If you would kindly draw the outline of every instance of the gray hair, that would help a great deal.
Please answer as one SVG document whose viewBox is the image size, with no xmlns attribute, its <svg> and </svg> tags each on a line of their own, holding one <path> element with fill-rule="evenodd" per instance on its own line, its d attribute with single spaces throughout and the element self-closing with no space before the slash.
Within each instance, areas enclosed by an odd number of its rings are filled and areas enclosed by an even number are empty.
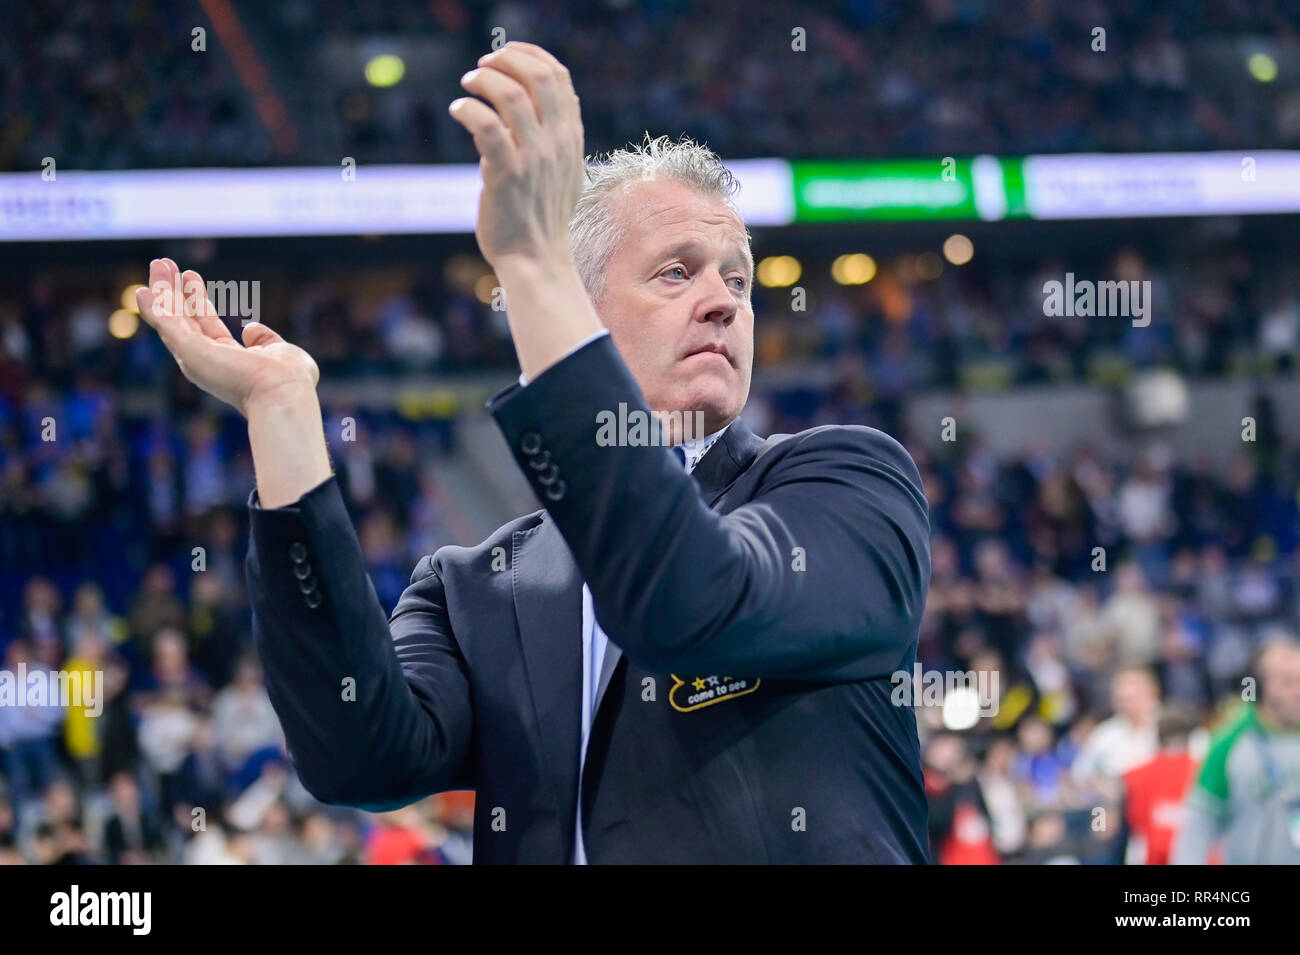
<svg viewBox="0 0 1300 955">
<path fill-rule="evenodd" d="M 677 182 L 724 201 L 744 221 L 732 198 L 740 184 L 715 152 L 685 136 L 674 143 L 667 135 L 652 139 L 647 131 L 642 143 L 588 158 L 584 188 L 571 219 L 569 235 L 571 250 L 584 287 L 594 303 L 604 292 L 607 266 L 626 238 L 627 217 L 613 215 L 611 199 L 617 187 L 625 188 L 636 182 L 663 179 Z"/>
</svg>

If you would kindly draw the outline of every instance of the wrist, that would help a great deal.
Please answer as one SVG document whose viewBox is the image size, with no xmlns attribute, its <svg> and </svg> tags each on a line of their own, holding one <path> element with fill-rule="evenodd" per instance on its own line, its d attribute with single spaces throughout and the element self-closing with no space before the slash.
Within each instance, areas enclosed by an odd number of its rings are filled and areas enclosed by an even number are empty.
<svg viewBox="0 0 1300 955">
<path fill-rule="evenodd" d="M 515 253 L 499 256 L 491 263 L 494 273 L 503 286 L 508 282 L 529 282 L 539 280 L 552 280 L 577 274 L 577 268 L 567 243 L 563 248 L 546 249 L 533 253 Z"/>
<path fill-rule="evenodd" d="M 321 408 L 314 390 L 291 393 L 286 390 L 249 408 L 248 429 L 260 504 L 263 509 L 273 509 L 291 504 L 330 477 L 332 473 L 324 431 Z"/>
<path fill-rule="evenodd" d="M 252 397 L 247 401 L 244 409 L 245 417 L 251 422 L 254 417 L 264 418 L 271 415 L 279 417 L 287 414 L 312 413 L 319 415 L 321 411 L 319 397 L 315 387 L 305 382 L 295 382 L 279 385 L 272 389 Z"/>
<path fill-rule="evenodd" d="M 505 295 L 506 314 L 521 369 L 530 382 L 561 359 L 582 341 L 603 328 L 579 274 L 568 247 L 538 254 L 497 257 L 493 264 L 495 275 Z"/>
</svg>

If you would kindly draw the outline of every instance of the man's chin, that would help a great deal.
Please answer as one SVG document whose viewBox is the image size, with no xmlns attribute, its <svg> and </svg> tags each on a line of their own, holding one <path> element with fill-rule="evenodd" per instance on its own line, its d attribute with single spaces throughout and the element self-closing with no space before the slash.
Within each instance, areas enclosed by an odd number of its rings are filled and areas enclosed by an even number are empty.
<svg viewBox="0 0 1300 955">
<path fill-rule="evenodd" d="M 720 430 L 734 420 L 743 404 L 732 391 L 721 389 L 707 389 L 693 395 L 686 405 L 691 413 L 691 426 L 696 432 L 703 428 L 703 432 L 689 437 L 702 437 Z M 702 421 L 701 427 L 694 424 L 697 420 Z"/>
</svg>

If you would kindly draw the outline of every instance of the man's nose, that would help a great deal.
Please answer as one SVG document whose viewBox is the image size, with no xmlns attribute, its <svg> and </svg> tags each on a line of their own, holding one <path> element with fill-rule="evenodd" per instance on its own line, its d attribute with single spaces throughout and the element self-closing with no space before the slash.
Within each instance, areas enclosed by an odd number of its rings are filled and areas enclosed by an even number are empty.
<svg viewBox="0 0 1300 955">
<path fill-rule="evenodd" d="M 731 324 L 735 317 L 738 307 L 734 292 L 719 272 L 708 272 L 701 279 L 701 296 L 695 312 L 697 320 L 711 322 L 719 322 L 725 326 Z"/>
</svg>

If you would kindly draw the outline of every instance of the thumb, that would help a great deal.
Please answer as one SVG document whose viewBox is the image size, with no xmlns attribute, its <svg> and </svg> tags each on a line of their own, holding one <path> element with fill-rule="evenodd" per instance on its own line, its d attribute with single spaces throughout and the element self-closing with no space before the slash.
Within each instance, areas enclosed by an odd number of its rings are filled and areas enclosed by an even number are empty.
<svg viewBox="0 0 1300 955">
<path fill-rule="evenodd" d="M 241 334 L 243 344 L 248 347 L 268 345 L 285 341 L 280 335 L 269 327 L 259 322 L 251 322 L 243 328 Z"/>
</svg>

